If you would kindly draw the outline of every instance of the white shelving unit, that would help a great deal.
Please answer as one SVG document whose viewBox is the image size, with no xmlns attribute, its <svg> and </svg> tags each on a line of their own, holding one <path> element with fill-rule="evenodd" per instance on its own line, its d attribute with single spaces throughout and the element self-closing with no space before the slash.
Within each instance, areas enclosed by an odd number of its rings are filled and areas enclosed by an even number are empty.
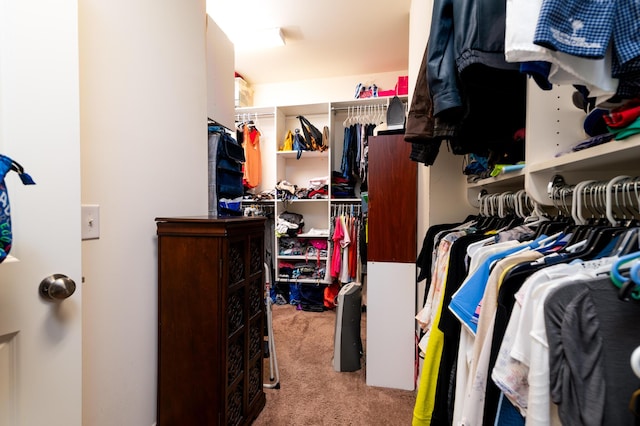
<svg viewBox="0 0 640 426">
<path fill-rule="evenodd" d="M 343 151 L 343 123 L 349 113 L 349 109 L 363 113 L 376 110 L 377 106 L 386 117 L 386 107 L 392 98 L 383 97 L 334 102 L 264 107 L 253 107 L 237 108 L 235 112 L 237 120 L 253 120 L 261 134 L 260 144 L 263 169 L 262 181 L 255 189 L 256 193 L 273 190 L 279 181 L 285 180 L 300 187 L 307 187 L 310 179 L 320 177 L 328 177 L 329 193 L 327 199 L 304 199 L 287 202 L 280 200 L 274 200 L 274 215 L 276 219 L 283 210 L 303 214 L 305 224 L 304 231 L 323 229 L 329 231 L 330 227 L 331 207 L 332 203 L 360 203 L 360 198 L 332 198 L 330 185 L 332 170 L 339 170 Z M 287 133 L 301 127 L 298 115 L 303 115 L 321 131 L 325 125 L 329 127 L 330 137 L 329 149 L 323 152 L 311 151 L 304 151 L 298 160 L 296 151 L 278 151 Z M 305 261 L 305 256 L 283 256 L 278 253 L 278 238 L 274 245 L 276 269 L 280 261 Z M 278 278 L 278 270 L 275 278 L 284 282 L 315 283 L 330 283 L 328 276 L 321 279 L 290 279 Z M 321 263 L 326 264 L 327 258 L 320 258 Z M 406 102 L 408 96 L 401 96 L 402 101 Z M 355 194 L 359 197 L 359 187 Z"/>
</svg>

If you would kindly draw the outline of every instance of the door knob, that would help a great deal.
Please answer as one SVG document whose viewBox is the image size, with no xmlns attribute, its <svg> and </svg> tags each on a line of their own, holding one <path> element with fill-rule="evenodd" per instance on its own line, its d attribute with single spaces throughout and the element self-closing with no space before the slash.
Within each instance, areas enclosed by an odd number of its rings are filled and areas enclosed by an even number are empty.
<svg viewBox="0 0 640 426">
<path fill-rule="evenodd" d="M 62 274 L 53 274 L 42 280 L 39 287 L 39 292 L 43 298 L 53 301 L 60 301 L 65 299 L 72 295 L 76 288 L 75 282 L 70 278 Z"/>
</svg>

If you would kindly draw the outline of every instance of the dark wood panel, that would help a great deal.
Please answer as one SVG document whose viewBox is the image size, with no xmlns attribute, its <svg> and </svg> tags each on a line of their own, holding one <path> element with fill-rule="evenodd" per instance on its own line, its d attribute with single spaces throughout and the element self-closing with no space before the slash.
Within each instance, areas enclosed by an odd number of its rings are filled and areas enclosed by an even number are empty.
<svg viewBox="0 0 640 426">
<path fill-rule="evenodd" d="M 367 261 L 415 263 L 417 242 L 417 163 L 410 160 L 411 144 L 404 141 L 404 135 L 382 135 L 369 138 L 368 171 L 368 188 L 369 204 Z"/>
<path fill-rule="evenodd" d="M 158 248 L 158 350 L 158 425 L 221 425 L 230 424 L 248 426 L 263 408 L 266 400 L 262 387 L 262 353 L 264 322 L 264 293 L 263 284 L 264 218 L 219 219 L 207 217 L 193 218 L 157 218 Z"/>
</svg>

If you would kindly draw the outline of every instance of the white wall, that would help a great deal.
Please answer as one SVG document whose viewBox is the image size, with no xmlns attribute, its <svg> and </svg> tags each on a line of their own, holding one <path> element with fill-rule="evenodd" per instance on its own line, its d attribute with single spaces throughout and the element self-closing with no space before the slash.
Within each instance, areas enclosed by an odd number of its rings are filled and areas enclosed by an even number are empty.
<svg viewBox="0 0 640 426">
<path fill-rule="evenodd" d="M 157 280 L 155 217 L 177 215 L 199 215 L 207 213 L 207 157 L 205 47 L 205 0 L 165 0 L 160 3 L 152 0 L 80 0 L 79 6 L 81 108 L 82 202 L 100 204 L 100 239 L 83 242 L 83 359 L 83 424 L 93 426 L 151 426 L 156 418 Z"/>
<path fill-rule="evenodd" d="M 414 91 L 419 70 L 429 36 L 433 4 L 433 0 L 412 0 L 410 12 L 409 63 L 409 102 L 411 102 L 412 96 Z M 430 202 L 428 189 L 430 185 L 430 169 L 419 164 L 418 169 L 418 201 L 417 224 L 417 253 L 420 253 L 423 237 L 429 225 L 429 220 Z M 422 308 L 422 302 L 424 298 L 424 285 L 419 285 L 416 300 L 416 311 Z"/>
<path fill-rule="evenodd" d="M 254 92 L 253 103 L 255 107 L 270 106 L 294 105 L 325 102 L 348 101 L 354 99 L 355 90 L 358 83 L 368 85 L 374 82 L 380 90 L 391 90 L 395 88 L 398 76 L 408 75 L 406 69 L 392 72 L 347 76 L 335 78 L 308 80 L 303 79 L 289 82 L 253 85 Z"/>
</svg>

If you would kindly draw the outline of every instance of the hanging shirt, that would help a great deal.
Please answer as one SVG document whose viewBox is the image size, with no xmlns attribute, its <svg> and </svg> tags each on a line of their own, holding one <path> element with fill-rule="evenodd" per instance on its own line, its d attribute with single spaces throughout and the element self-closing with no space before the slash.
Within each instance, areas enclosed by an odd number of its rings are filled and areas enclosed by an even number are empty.
<svg viewBox="0 0 640 426">
<path fill-rule="evenodd" d="M 340 280 L 343 284 L 350 282 L 349 269 L 349 252 L 352 248 L 351 243 L 350 230 L 347 224 L 348 218 L 341 216 L 340 221 L 343 228 L 343 237 L 340 242 L 340 246 L 342 250 L 342 258 L 340 276 Z"/>
<path fill-rule="evenodd" d="M 341 247 L 340 242 L 344 237 L 344 230 L 341 224 L 340 218 L 338 215 L 335 219 L 335 225 L 334 232 L 332 237 L 333 245 L 333 251 L 331 261 L 331 276 L 334 278 L 338 278 L 340 275 L 341 261 Z"/>
<path fill-rule="evenodd" d="M 507 271 L 516 264 L 532 261 L 543 255 L 531 249 L 523 252 L 508 256 L 496 263 L 489 276 L 481 302 L 482 307 L 478 319 L 478 324 L 475 337 L 473 341 L 473 353 L 467 382 L 462 421 L 464 425 L 481 425 L 483 419 L 484 399 L 487 379 L 489 374 L 488 369 L 491 346 L 491 337 L 493 333 L 494 322 L 497 306 L 498 289 Z"/>
<path fill-rule="evenodd" d="M 243 177 L 243 183 L 245 187 L 254 188 L 260 184 L 262 173 L 262 164 L 260 148 L 260 133 L 254 126 L 244 125 L 243 137 L 245 157 L 245 161 Z"/>
<path fill-rule="evenodd" d="M 491 256 L 478 266 L 477 270 L 471 274 L 452 298 L 449 308 L 460 321 L 464 327 L 468 328 L 471 333 L 475 334 L 477 326 L 478 305 L 481 301 L 490 271 L 492 263 L 518 251 L 537 243 L 525 243 L 502 251 Z"/>
<path fill-rule="evenodd" d="M 357 223 L 355 217 L 350 217 L 350 238 L 352 243 L 350 247 L 349 254 L 349 261 L 348 266 L 350 281 L 353 281 L 357 276 L 357 250 L 358 246 L 357 241 Z"/>
</svg>

